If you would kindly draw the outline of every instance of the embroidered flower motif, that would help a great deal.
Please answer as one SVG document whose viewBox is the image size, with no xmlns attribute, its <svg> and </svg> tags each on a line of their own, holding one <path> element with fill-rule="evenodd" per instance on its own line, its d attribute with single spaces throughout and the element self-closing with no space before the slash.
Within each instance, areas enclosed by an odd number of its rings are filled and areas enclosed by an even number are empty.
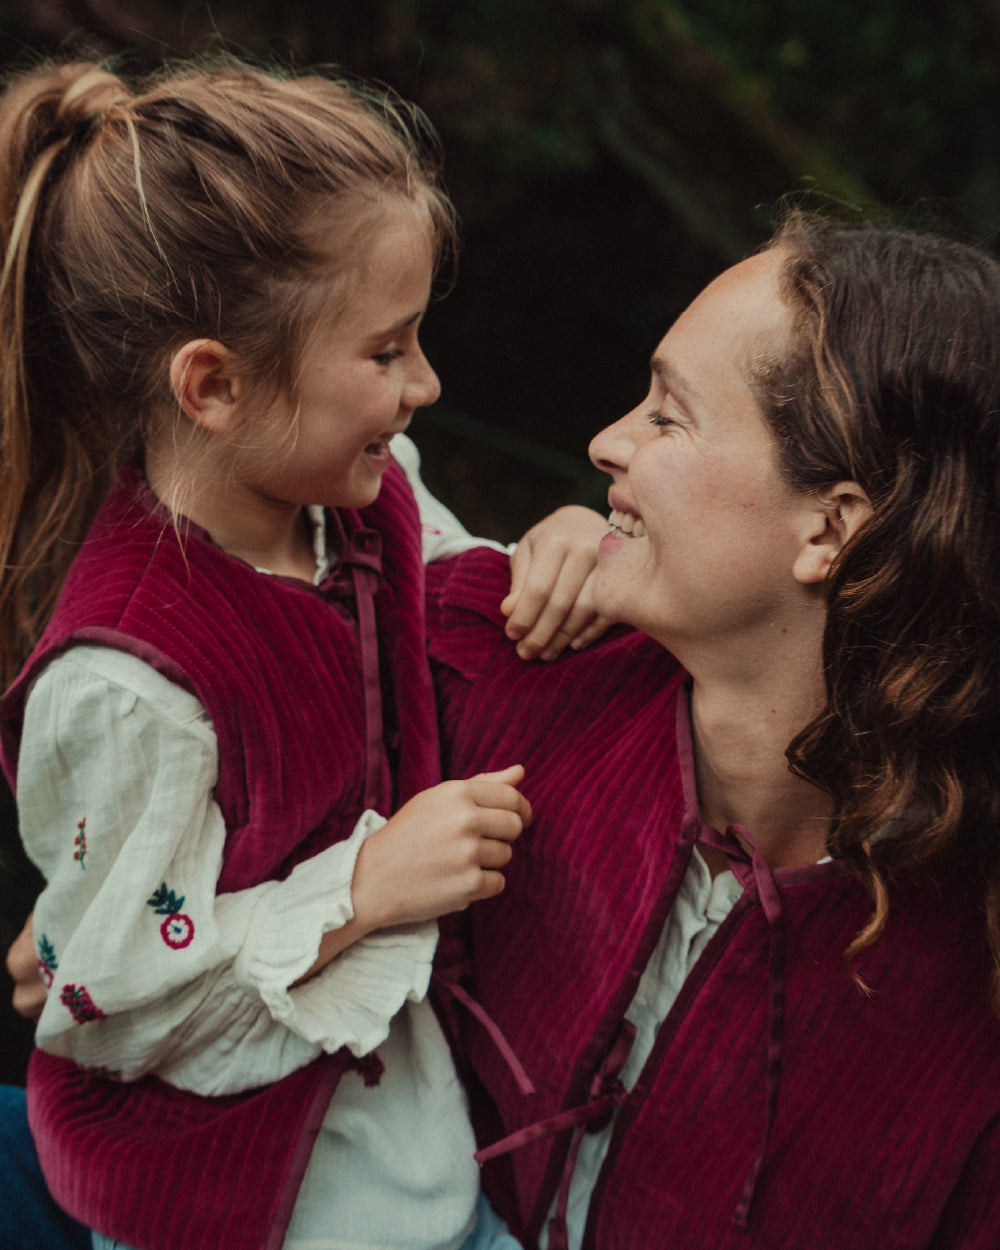
<svg viewBox="0 0 1000 1250">
<path fill-rule="evenodd" d="M 193 941 L 196 927 L 190 917 L 180 912 L 185 900 L 185 896 L 177 897 L 164 881 L 146 903 L 153 908 L 155 913 L 166 916 L 160 927 L 162 939 L 171 949 L 177 950 L 185 948 Z"/>
<path fill-rule="evenodd" d="M 55 971 L 58 967 L 58 963 L 55 950 L 47 936 L 44 932 L 39 940 L 37 963 L 40 975 L 47 989 L 52 987 Z"/>
<path fill-rule="evenodd" d="M 365 1086 L 369 1088 L 379 1085 L 381 1077 L 384 1072 L 384 1064 L 375 1051 L 361 1057 L 352 1057 L 352 1067 L 362 1076 Z"/>
<path fill-rule="evenodd" d="M 105 1018 L 105 1013 L 95 1005 L 85 987 L 68 984 L 63 986 L 60 995 L 60 1001 L 67 1007 L 77 1024 L 81 1024 Z"/>
<path fill-rule="evenodd" d="M 74 840 L 74 846 L 78 848 L 73 852 L 73 858 L 79 862 L 81 869 L 85 870 L 85 858 L 87 851 L 87 845 L 85 832 L 86 822 L 86 817 L 83 817 L 77 824 L 78 833 Z"/>
</svg>

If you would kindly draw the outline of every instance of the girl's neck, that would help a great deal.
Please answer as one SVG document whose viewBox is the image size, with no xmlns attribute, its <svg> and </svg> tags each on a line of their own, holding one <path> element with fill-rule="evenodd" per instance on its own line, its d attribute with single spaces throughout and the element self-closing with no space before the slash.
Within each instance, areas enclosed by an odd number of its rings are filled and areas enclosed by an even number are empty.
<svg viewBox="0 0 1000 1250">
<path fill-rule="evenodd" d="M 207 532 L 214 543 L 224 551 L 270 573 L 312 581 L 316 569 L 312 528 L 304 507 L 263 496 L 247 484 L 234 479 L 229 466 L 214 464 L 210 456 L 183 457 L 172 448 L 157 447 L 152 441 L 146 446 L 146 477 L 152 491 L 165 506 L 181 514 Z M 193 472 L 181 466 L 181 459 L 198 464 Z"/>
</svg>

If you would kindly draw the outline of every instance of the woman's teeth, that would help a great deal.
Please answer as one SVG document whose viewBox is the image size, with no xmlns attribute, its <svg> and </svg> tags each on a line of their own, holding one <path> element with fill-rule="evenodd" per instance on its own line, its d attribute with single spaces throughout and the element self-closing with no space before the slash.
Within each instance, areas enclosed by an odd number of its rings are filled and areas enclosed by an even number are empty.
<svg viewBox="0 0 1000 1250">
<path fill-rule="evenodd" d="M 646 535 L 645 527 L 641 519 L 633 514 L 612 510 L 609 517 L 609 523 L 611 530 L 615 533 L 622 533 L 635 538 L 640 538 Z"/>
</svg>

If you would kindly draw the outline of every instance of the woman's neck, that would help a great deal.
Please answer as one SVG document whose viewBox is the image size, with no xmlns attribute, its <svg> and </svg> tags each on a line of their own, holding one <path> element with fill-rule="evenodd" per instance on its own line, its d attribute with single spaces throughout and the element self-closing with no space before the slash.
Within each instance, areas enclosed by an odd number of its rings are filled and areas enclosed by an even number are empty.
<svg viewBox="0 0 1000 1250">
<path fill-rule="evenodd" d="M 790 772 L 785 752 L 790 741 L 820 711 L 823 701 L 821 680 L 802 682 L 790 681 L 786 672 L 784 682 L 769 690 L 750 685 L 704 684 L 695 679 L 691 699 L 691 719 L 700 814 L 706 824 L 723 832 L 731 823 L 744 826 L 772 868 L 813 863 L 823 857 L 833 806 L 827 794 Z"/>
</svg>

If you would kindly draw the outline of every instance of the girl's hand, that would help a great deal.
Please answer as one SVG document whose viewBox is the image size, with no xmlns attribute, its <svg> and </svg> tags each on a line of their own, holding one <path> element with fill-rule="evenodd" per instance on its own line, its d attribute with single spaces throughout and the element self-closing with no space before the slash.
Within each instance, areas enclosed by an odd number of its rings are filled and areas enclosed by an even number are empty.
<svg viewBox="0 0 1000 1250">
<path fill-rule="evenodd" d="M 47 990 L 40 976 L 32 929 L 32 916 L 29 915 L 27 922 L 8 950 L 6 958 L 7 969 L 14 983 L 12 1002 L 16 1012 L 30 1020 L 38 1020 L 46 1003 Z"/>
<path fill-rule="evenodd" d="M 560 508 L 530 529 L 519 543 L 511 560 L 512 588 L 500 607 L 507 617 L 506 636 L 518 641 L 517 654 L 525 659 L 553 660 L 568 646 L 577 651 L 602 636 L 610 622 L 598 615 L 590 600 L 591 575 L 596 563 L 598 542 L 608 532 L 606 518 L 591 509 L 575 505 Z"/>
<path fill-rule="evenodd" d="M 359 852 L 352 885 L 355 921 L 365 931 L 426 920 L 467 907 L 471 902 L 495 896 L 505 887 L 502 871 L 512 857 L 512 844 L 532 818 L 529 802 L 517 790 L 525 774 L 520 765 L 495 773 L 481 774 L 464 781 L 447 781 L 421 793 L 404 805 L 383 827 L 368 838 Z"/>
</svg>

